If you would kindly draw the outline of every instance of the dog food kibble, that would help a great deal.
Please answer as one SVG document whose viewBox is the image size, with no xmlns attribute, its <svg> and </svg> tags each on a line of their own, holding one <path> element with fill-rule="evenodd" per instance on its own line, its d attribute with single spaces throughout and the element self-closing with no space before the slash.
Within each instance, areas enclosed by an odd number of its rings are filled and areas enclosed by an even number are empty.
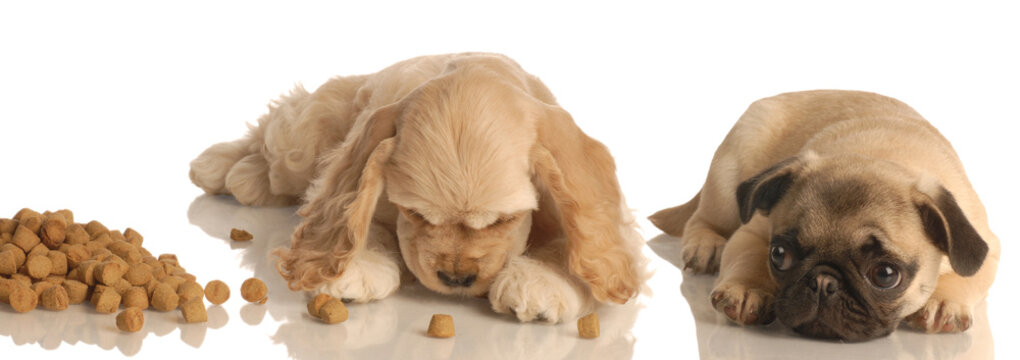
<svg viewBox="0 0 1020 360">
<path fill-rule="evenodd" d="M 52 268 L 52 261 L 46 256 L 37 255 L 28 257 L 25 264 L 25 268 L 27 269 L 27 274 L 33 279 L 39 280 L 44 278 L 49 275 Z"/>
<path fill-rule="evenodd" d="M 253 303 L 263 303 L 266 298 L 267 288 L 264 282 L 256 278 L 249 278 L 243 282 L 241 289 L 241 295 L 246 300 Z"/>
<path fill-rule="evenodd" d="M 117 315 L 116 320 L 116 324 L 119 329 L 126 332 L 137 332 L 144 326 L 144 316 L 140 308 L 129 307 Z"/>
<path fill-rule="evenodd" d="M 65 241 L 67 226 L 67 222 L 63 215 L 56 213 L 52 213 L 47 215 L 42 223 L 39 235 L 42 243 L 49 249 L 57 249 L 61 243 Z"/>
<path fill-rule="evenodd" d="M 330 298 L 318 309 L 318 317 L 324 322 L 328 324 L 335 324 L 347 320 L 348 316 L 348 312 L 346 307 L 341 300 Z"/>
<path fill-rule="evenodd" d="M 213 280 L 208 282 L 204 290 L 205 298 L 211 303 L 215 305 L 223 304 L 227 300 L 229 299 L 230 293 L 229 287 L 223 281 L 217 280 Z"/>
<path fill-rule="evenodd" d="M 233 228 L 230 233 L 230 238 L 235 241 L 248 241 L 253 239 L 253 235 L 245 230 Z"/>
<path fill-rule="evenodd" d="M 12 237 L 11 243 L 20 247 L 23 251 L 27 252 L 41 241 L 34 231 L 30 230 L 24 225 L 19 225 Z"/>
<path fill-rule="evenodd" d="M 180 285 L 177 292 L 180 298 L 180 302 L 184 303 L 196 298 L 202 298 L 204 294 L 204 290 L 202 289 L 201 285 L 194 281 L 190 281 Z"/>
<path fill-rule="evenodd" d="M 27 312 L 39 307 L 55 311 L 67 309 L 69 305 L 89 301 L 99 313 L 115 313 L 122 304 L 126 309 L 117 316 L 117 327 L 125 331 L 138 331 L 142 326 L 144 319 L 141 311 L 150 307 L 160 311 L 171 311 L 180 307 L 187 322 L 204 322 L 208 316 L 202 298 L 205 292 L 194 275 L 187 273 L 174 254 L 163 254 L 157 258 L 142 246 L 143 236 L 131 227 L 123 231 L 111 230 L 98 221 L 75 223 L 74 214 L 67 210 L 39 213 L 27 208 L 19 211 L 13 219 L 0 219 L 0 302 L 7 303 L 17 312 Z M 229 297 L 229 289 L 220 281 L 212 281 L 207 295 L 212 303 L 221 304 Z M 255 301 L 265 301 L 266 285 L 258 281 L 251 291 L 258 296 Z"/>
<path fill-rule="evenodd" d="M 592 313 L 579 319 L 577 323 L 578 331 L 580 337 L 589 339 L 596 338 L 600 336 L 600 327 L 598 317 L 596 313 Z"/>
<path fill-rule="evenodd" d="M 320 317 L 319 312 L 322 306 L 333 297 L 327 294 L 320 293 L 313 298 L 307 305 L 307 309 L 309 314 L 314 317 Z"/>
<path fill-rule="evenodd" d="M 116 312 L 121 303 L 122 297 L 113 287 L 106 287 L 97 295 L 93 295 L 97 312 L 111 314 Z"/>
<path fill-rule="evenodd" d="M 152 271 L 150 266 L 144 263 L 139 263 L 130 265 L 127 271 L 124 275 L 124 277 L 132 286 L 141 286 L 148 283 L 152 276 Z"/>
<path fill-rule="evenodd" d="M 143 287 L 131 287 L 122 294 L 122 304 L 126 307 L 134 307 L 143 310 L 147 309 L 149 306 L 149 299 L 146 291 Z"/>
<path fill-rule="evenodd" d="M 18 285 L 12 290 L 8 296 L 9 303 L 14 310 L 22 313 L 30 311 L 36 308 L 38 301 L 38 295 L 29 287 L 22 286 Z"/>
<path fill-rule="evenodd" d="M 157 284 L 152 294 L 150 304 L 154 309 L 161 311 L 170 311 L 176 309 L 179 305 L 179 297 L 170 285 L 163 283 Z"/>
<path fill-rule="evenodd" d="M 68 293 L 63 287 L 54 285 L 54 286 L 49 287 L 41 293 L 39 301 L 43 308 L 50 310 L 59 311 L 66 310 L 68 307 L 70 302 Z"/>
<path fill-rule="evenodd" d="M 444 338 L 449 338 L 455 335 L 453 320 L 451 315 L 441 314 L 434 314 L 431 319 L 428 328 L 427 335 L 431 337 Z"/>
<path fill-rule="evenodd" d="M 16 273 L 18 268 L 17 259 L 14 252 L 9 250 L 0 252 L 0 274 L 6 275 L 10 275 Z"/>
<path fill-rule="evenodd" d="M 181 305 L 181 311 L 187 323 L 206 322 L 208 321 L 207 316 L 207 312 L 203 301 L 201 297 L 198 297 L 185 302 Z"/>
<path fill-rule="evenodd" d="M 62 284 L 68 295 L 70 304 L 79 304 L 85 301 L 88 295 L 89 287 L 85 284 L 79 281 L 69 279 L 65 279 Z"/>
</svg>

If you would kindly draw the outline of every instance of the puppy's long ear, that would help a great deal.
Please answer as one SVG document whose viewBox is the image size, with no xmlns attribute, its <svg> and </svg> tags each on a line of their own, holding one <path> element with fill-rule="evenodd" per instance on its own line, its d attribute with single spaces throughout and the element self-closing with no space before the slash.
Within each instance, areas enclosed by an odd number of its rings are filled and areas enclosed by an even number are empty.
<svg viewBox="0 0 1020 360">
<path fill-rule="evenodd" d="M 641 285 L 640 271 L 636 267 L 639 262 L 635 248 L 621 232 L 623 217 L 621 206 L 621 196 L 615 173 L 615 165 L 612 157 L 604 145 L 584 134 L 576 125 L 568 113 L 556 106 L 542 105 L 536 123 L 538 134 L 537 142 L 531 153 L 532 167 L 539 179 L 549 191 L 559 212 L 568 247 L 569 267 L 572 273 L 588 283 L 596 299 L 603 302 L 610 301 L 622 303 L 635 296 Z"/>
<path fill-rule="evenodd" d="M 968 220 L 952 194 L 941 185 L 931 186 L 934 190 L 925 191 L 921 190 L 915 201 L 922 223 L 927 234 L 936 246 L 946 254 L 954 271 L 963 276 L 970 276 L 976 273 L 983 263 L 989 248 L 987 244 L 977 232 Z"/>
<path fill-rule="evenodd" d="M 799 172 L 803 167 L 804 160 L 796 156 L 782 161 L 741 183 L 737 188 L 738 209 L 741 222 L 746 223 L 751 220 L 756 210 L 762 210 L 763 214 L 767 215 L 774 205 L 782 198 L 793 183 Z"/>
<path fill-rule="evenodd" d="M 344 144 L 325 156 L 326 167 L 309 189 L 307 203 L 297 213 L 304 218 L 294 233 L 290 249 L 277 249 L 273 253 L 281 258 L 276 267 L 292 290 L 312 290 L 326 281 L 340 276 L 347 261 L 364 248 L 378 199 L 384 189 L 382 168 L 393 152 L 395 129 L 394 122 L 402 108 L 396 103 L 376 110 L 367 122 L 356 124 Z"/>
</svg>

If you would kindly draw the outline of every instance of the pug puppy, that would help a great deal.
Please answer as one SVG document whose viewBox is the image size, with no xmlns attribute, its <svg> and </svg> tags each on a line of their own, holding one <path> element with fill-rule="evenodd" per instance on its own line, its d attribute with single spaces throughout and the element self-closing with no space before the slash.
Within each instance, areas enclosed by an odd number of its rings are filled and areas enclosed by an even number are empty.
<svg viewBox="0 0 1020 360">
<path fill-rule="evenodd" d="M 668 234 L 681 237 L 685 267 L 701 273 L 719 273 L 710 299 L 716 310 L 740 325 L 765 324 L 775 319 L 799 333 L 810 337 L 858 341 L 889 335 L 904 318 L 912 326 L 928 332 L 959 332 L 971 327 L 974 307 L 985 297 L 995 275 L 1000 253 L 999 239 L 989 229 L 986 213 L 950 143 L 912 108 L 892 98 L 871 93 L 847 91 L 812 91 L 783 94 L 754 102 L 734 126 L 716 152 L 705 184 L 697 196 L 686 204 L 658 212 L 649 219 Z"/>
</svg>

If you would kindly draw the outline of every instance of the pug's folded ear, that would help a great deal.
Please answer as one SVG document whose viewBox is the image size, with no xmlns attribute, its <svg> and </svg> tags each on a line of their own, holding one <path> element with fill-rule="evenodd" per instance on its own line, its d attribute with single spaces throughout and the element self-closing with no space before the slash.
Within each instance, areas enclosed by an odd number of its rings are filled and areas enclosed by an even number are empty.
<svg viewBox="0 0 1020 360">
<path fill-rule="evenodd" d="M 740 184 L 737 188 L 737 196 L 739 215 L 742 223 L 749 222 L 757 210 L 761 210 L 763 214 L 767 215 L 774 205 L 775 206 L 790 188 L 809 158 L 814 158 L 814 153 L 796 156 L 785 159 Z"/>
<path fill-rule="evenodd" d="M 934 245 L 946 254 L 954 271 L 963 276 L 970 276 L 975 274 L 983 264 L 989 248 L 987 244 L 977 232 L 965 215 L 950 192 L 940 185 L 933 184 L 919 186 L 915 199 L 915 203 L 925 230 Z"/>
</svg>

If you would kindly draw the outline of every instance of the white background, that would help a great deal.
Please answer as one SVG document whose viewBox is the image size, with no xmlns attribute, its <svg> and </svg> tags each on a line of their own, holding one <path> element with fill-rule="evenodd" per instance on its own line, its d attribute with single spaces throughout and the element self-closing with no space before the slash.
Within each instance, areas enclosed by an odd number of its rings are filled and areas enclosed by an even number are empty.
<svg viewBox="0 0 1020 360">
<path fill-rule="evenodd" d="M 174 2 L 157 5 L 134 2 L 3 2 L 0 12 L 0 216 L 9 217 L 22 207 L 75 210 L 80 219 L 99 219 L 114 228 L 139 228 L 155 252 L 186 252 L 180 248 L 216 243 L 228 256 L 233 253 L 196 226 L 187 209 L 201 192 L 187 179 L 188 162 L 210 144 L 237 138 L 265 109 L 266 102 L 302 82 L 310 91 L 333 75 L 369 73 L 411 56 L 460 51 L 493 51 L 509 55 L 544 81 L 585 131 L 609 146 L 617 160 L 619 178 L 630 205 L 641 219 L 657 210 L 684 202 L 700 188 L 713 152 L 731 125 L 753 100 L 783 92 L 823 88 L 868 90 L 899 98 L 919 111 L 952 141 L 989 213 L 992 228 L 1003 241 L 1003 261 L 987 305 L 996 356 L 1016 359 L 1020 346 L 1011 341 L 1020 317 L 1013 307 L 1019 271 L 1012 244 L 1018 233 L 1011 225 L 1018 214 L 1016 121 L 1020 119 L 1020 12 L 1009 2 L 848 2 L 840 5 L 817 2 L 615 2 L 407 2 L 359 1 L 339 4 Z M 652 313 L 676 317 L 674 328 L 650 328 L 640 312 L 633 330 L 635 358 L 697 356 L 692 320 L 682 297 Z M 287 356 L 258 332 L 238 330 L 236 334 L 208 338 L 195 354 L 231 356 L 231 351 Z M 97 346 L 65 344 L 50 353 L 2 332 L 0 348 L 6 358 L 105 354 Z M 216 268 L 215 263 L 237 266 L 211 254 L 204 259 L 201 252 L 181 262 L 242 279 L 246 275 Z M 652 286 L 658 295 L 675 293 L 680 285 L 676 270 L 665 269 Z M 141 354 L 159 355 L 156 349 L 176 349 L 177 338 L 146 341 Z M 650 239 L 660 233 L 642 219 L 645 236 Z"/>
</svg>

